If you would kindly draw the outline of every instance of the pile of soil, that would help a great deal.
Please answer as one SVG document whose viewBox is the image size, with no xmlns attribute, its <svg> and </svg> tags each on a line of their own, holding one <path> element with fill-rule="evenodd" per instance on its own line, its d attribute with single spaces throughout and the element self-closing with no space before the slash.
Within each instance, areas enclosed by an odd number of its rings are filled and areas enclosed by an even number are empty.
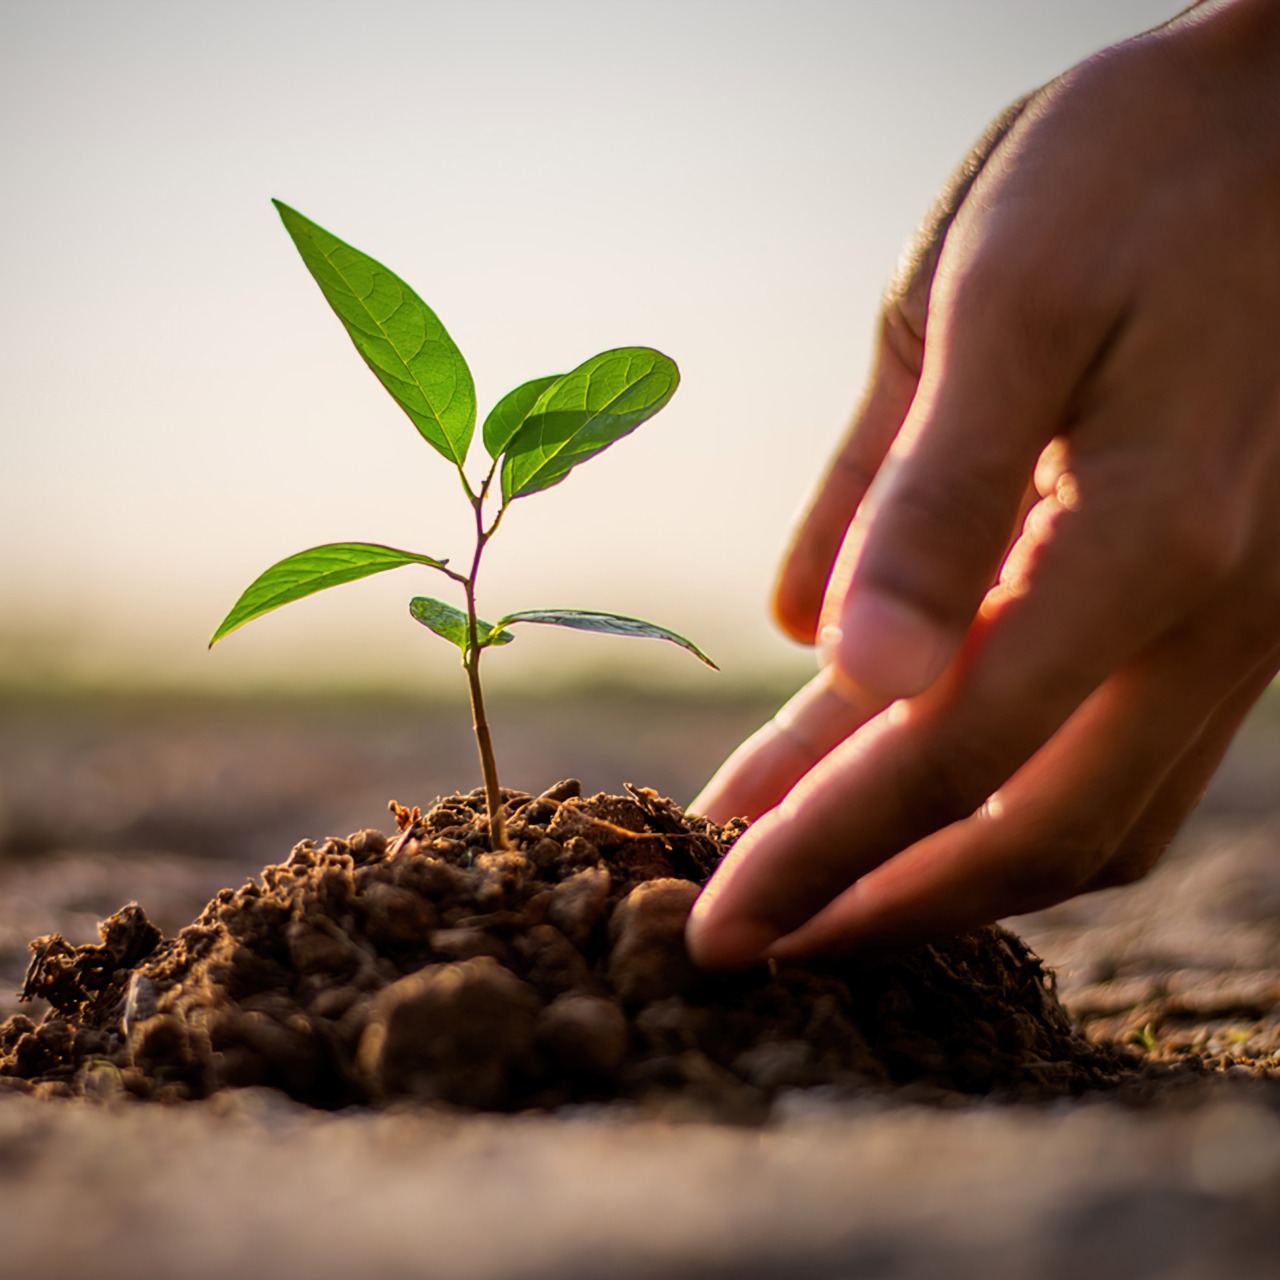
<svg viewBox="0 0 1280 1280">
<path fill-rule="evenodd" d="M 780 1090 L 813 1085 L 1026 1097 L 1072 1094 L 1113 1084 L 1127 1073 L 1120 1052 L 1090 1044 L 1075 1032 L 1040 961 L 1013 935 L 994 926 L 950 941 L 858 963 L 760 967 L 740 975 L 707 974 L 692 967 L 683 947 L 684 922 L 700 887 L 743 828 L 688 816 L 649 789 L 585 799 L 571 780 L 538 795 L 504 792 L 513 851 L 490 853 L 482 791 L 446 798 L 424 815 L 394 805 L 399 831 L 393 839 L 376 830 L 296 845 L 288 859 L 238 889 L 221 890 L 192 924 L 167 941 L 134 903 L 101 925 L 101 945 L 73 947 L 57 934 L 37 939 L 22 997 L 50 1002 L 41 1024 L 19 1014 L 0 1026 L 0 1085 L 45 1095 L 187 1099 L 234 1087 L 267 1085 L 324 1108 L 412 1099 L 467 1108 L 509 1110 L 608 1099 L 690 1099 L 744 1114 L 762 1110 Z"/>
</svg>

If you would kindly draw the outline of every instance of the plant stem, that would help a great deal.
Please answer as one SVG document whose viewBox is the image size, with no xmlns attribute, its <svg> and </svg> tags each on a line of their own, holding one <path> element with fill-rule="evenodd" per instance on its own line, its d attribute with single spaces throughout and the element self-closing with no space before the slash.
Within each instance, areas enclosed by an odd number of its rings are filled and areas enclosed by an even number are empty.
<svg viewBox="0 0 1280 1280">
<path fill-rule="evenodd" d="M 475 584 L 484 547 L 501 519 L 501 510 L 491 529 L 484 529 L 484 503 L 487 480 L 479 494 L 472 497 L 476 526 L 476 542 L 470 574 L 464 581 L 468 621 L 468 643 L 464 652 L 463 665 L 467 673 L 474 728 L 485 787 L 491 849 L 496 851 L 510 848 L 506 832 L 504 811 L 491 735 L 487 719 L 479 673 L 479 664 L 483 650 L 479 640 L 475 592 Z"/>
<path fill-rule="evenodd" d="M 486 795 L 486 805 L 489 819 L 491 848 L 496 851 L 509 848 L 505 826 L 505 819 L 494 754 L 479 675 L 480 648 L 474 647 L 464 659 L 464 668 L 467 672 L 474 727 L 480 759 Z M 471 607 L 471 622 L 474 634 L 475 614 Z"/>
</svg>

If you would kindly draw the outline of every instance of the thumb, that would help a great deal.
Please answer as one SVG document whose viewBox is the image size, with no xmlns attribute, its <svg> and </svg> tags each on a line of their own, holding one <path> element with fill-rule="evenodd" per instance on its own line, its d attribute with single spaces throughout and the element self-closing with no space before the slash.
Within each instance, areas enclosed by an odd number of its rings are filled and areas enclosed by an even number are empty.
<svg viewBox="0 0 1280 1280">
<path fill-rule="evenodd" d="M 949 179 L 904 252 L 884 297 L 870 381 L 847 433 L 804 510 L 783 559 L 773 592 L 773 613 L 785 633 L 809 645 L 817 639 L 824 596 L 847 531 L 906 416 L 917 390 L 931 289 L 941 253 L 951 227 L 974 184 L 1000 143 L 1021 117 L 1031 95 L 1015 103 L 993 121 Z"/>
<path fill-rule="evenodd" d="M 1091 343 L 1081 322 L 1071 343 L 1055 343 L 1029 326 L 1018 297 L 1023 285 L 1009 273 L 963 263 L 960 274 L 936 283 L 920 385 L 901 431 L 868 499 L 868 518 L 847 549 L 844 595 L 819 637 L 839 675 L 854 688 L 888 698 L 912 697 L 930 686 L 955 656 L 1012 542 L 1039 456 L 1065 423 L 1072 395 L 1101 343 Z"/>
</svg>

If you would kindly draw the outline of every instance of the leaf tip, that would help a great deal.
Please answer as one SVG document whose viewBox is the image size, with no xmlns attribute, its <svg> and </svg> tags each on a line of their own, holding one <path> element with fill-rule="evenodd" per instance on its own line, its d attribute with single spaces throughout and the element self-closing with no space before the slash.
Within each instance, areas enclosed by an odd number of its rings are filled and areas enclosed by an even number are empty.
<svg viewBox="0 0 1280 1280">
<path fill-rule="evenodd" d="M 270 201 L 289 234 L 293 236 L 299 227 L 307 224 L 308 220 L 295 209 L 280 199 L 272 197 Z"/>
</svg>

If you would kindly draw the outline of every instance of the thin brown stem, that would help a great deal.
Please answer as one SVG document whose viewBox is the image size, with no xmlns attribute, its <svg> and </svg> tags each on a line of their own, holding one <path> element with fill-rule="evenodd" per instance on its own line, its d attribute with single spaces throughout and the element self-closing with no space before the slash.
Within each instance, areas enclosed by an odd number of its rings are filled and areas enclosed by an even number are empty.
<svg viewBox="0 0 1280 1280">
<path fill-rule="evenodd" d="M 464 652 L 463 665 L 467 673 L 475 733 L 485 789 L 491 848 L 496 851 L 510 848 L 506 830 L 505 817 L 495 758 L 479 674 L 479 664 L 483 649 L 480 643 L 475 600 L 475 584 L 484 547 L 498 524 L 485 531 L 483 517 L 484 494 L 483 490 L 473 498 L 476 527 L 476 544 L 470 574 L 464 581 L 468 620 L 467 646 Z"/>
<path fill-rule="evenodd" d="M 479 662 L 482 650 L 475 647 L 464 661 L 464 668 L 467 672 L 473 717 L 473 723 L 481 764 L 486 796 L 486 805 L 489 819 L 491 848 L 496 851 L 510 848 L 507 837 L 504 811 L 490 731 L 487 719 L 479 673 Z"/>
</svg>

